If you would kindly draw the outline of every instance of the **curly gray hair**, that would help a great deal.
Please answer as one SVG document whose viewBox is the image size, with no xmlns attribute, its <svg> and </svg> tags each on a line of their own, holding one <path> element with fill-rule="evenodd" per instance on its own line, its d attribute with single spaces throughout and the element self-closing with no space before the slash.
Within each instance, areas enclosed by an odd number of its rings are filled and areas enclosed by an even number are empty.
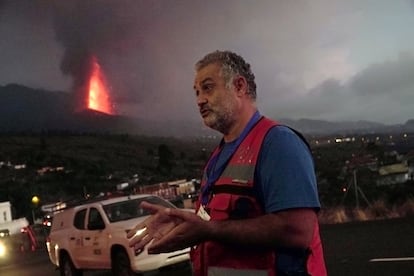
<svg viewBox="0 0 414 276">
<path fill-rule="evenodd" d="M 235 53 L 228 51 L 221 51 L 217 50 L 206 55 L 200 60 L 196 63 L 195 68 L 198 71 L 210 64 L 217 63 L 221 66 L 221 73 L 226 83 L 226 85 L 229 89 L 231 87 L 233 78 L 238 75 L 243 76 L 246 80 L 248 84 L 248 93 L 253 100 L 257 99 L 256 98 L 256 88 L 255 77 L 251 69 L 250 64 L 245 61 L 241 56 Z"/>
</svg>

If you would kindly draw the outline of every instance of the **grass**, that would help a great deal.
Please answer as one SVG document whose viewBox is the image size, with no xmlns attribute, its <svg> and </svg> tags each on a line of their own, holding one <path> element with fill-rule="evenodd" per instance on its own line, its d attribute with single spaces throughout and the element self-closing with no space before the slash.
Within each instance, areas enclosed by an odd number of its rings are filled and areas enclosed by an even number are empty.
<svg viewBox="0 0 414 276">
<path fill-rule="evenodd" d="M 388 205 L 385 201 L 381 200 L 376 201 L 368 207 L 360 208 L 331 207 L 326 209 L 322 209 L 319 215 L 319 220 L 321 224 L 329 224 L 344 223 L 354 221 L 364 221 L 373 220 L 394 218 L 405 217 L 414 215 L 414 197 L 401 204 Z"/>
</svg>

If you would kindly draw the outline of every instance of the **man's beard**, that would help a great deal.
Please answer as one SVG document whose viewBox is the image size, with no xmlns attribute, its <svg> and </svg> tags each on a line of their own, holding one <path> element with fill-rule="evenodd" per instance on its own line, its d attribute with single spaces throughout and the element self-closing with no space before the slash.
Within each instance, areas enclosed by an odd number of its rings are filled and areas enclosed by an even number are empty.
<svg viewBox="0 0 414 276">
<path fill-rule="evenodd" d="M 209 115 L 205 120 L 204 118 L 204 123 L 209 127 L 220 132 L 225 135 L 228 134 L 235 120 L 234 117 L 234 112 L 230 109 L 226 109 L 222 111 L 224 112 L 219 112 L 212 110 Z"/>
</svg>

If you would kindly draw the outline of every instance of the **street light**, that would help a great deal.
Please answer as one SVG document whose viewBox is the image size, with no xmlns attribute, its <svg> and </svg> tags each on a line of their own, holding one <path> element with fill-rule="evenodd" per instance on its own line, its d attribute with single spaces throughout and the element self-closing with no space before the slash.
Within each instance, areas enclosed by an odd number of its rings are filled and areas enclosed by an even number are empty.
<svg viewBox="0 0 414 276">
<path fill-rule="evenodd" d="M 32 214 L 33 224 L 35 224 L 35 212 L 34 212 L 36 207 L 37 207 L 40 201 L 40 198 L 39 197 L 35 195 L 35 196 L 32 197 L 31 201 L 34 207 L 32 209 Z"/>
<path fill-rule="evenodd" d="M 40 200 L 38 196 L 33 196 L 31 200 L 34 205 L 37 205 L 38 204 Z"/>
</svg>

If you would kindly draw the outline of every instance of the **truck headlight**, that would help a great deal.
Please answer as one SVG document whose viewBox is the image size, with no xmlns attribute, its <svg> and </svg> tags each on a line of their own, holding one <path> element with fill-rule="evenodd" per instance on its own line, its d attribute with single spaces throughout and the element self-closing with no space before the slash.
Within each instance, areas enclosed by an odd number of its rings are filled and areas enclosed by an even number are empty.
<svg viewBox="0 0 414 276">
<path fill-rule="evenodd" d="M 5 256 L 6 254 L 6 247 L 1 241 L 0 243 L 0 258 Z"/>
</svg>

